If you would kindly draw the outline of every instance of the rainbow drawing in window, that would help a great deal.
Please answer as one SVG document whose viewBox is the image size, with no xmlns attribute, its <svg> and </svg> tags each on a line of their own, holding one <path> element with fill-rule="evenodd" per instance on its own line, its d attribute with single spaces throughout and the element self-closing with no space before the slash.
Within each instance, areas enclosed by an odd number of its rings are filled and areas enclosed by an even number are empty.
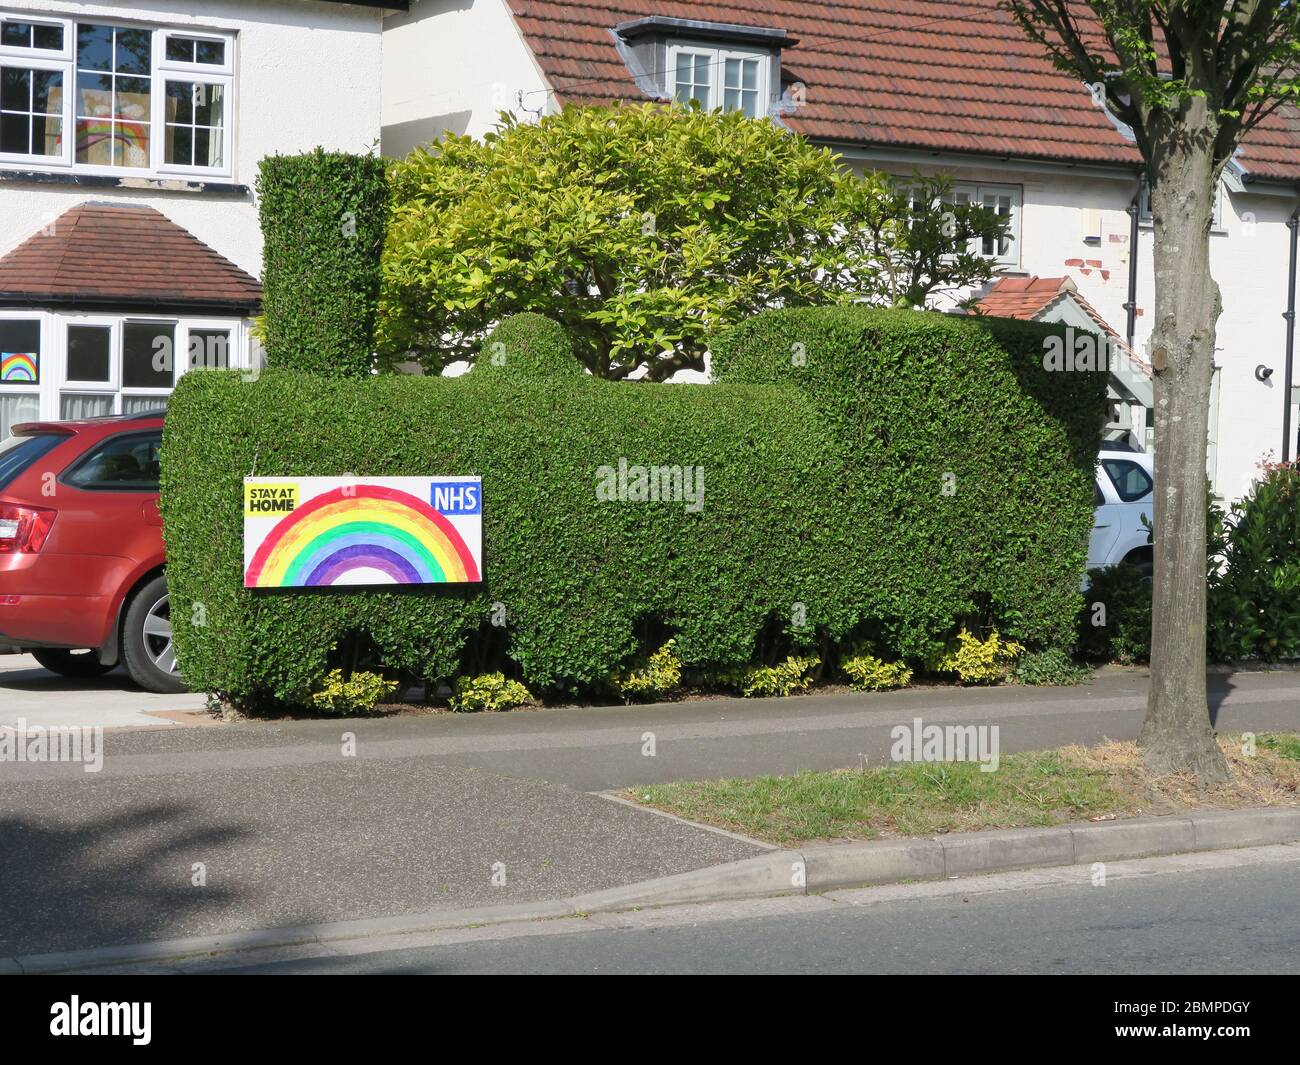
<svg viewBox="0 0 1300 1065">
<path fill-rule="evenodd" d="M 0 383 L 9 384 L 36 384 L 39 380 L 39 354 L 34 352 L 0 352 Z"/>
</svg>

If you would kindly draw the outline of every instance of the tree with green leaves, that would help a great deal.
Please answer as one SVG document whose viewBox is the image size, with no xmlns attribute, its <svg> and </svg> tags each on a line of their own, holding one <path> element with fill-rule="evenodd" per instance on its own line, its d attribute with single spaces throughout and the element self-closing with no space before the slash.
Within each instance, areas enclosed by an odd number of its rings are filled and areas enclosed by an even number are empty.
<svg viewBox="0 0 1300 1065">
<path fill-rule="evenodd" d="M 1246 133 L 1298 93 L 1297 60 L 1300 56 L 1300 5 L 1282 0 L 1005 0 L 1004 6 L 1032 40 L 1042 45 L 1057 67 L 1079 78 L 1131 132 L 1145 163 L 1154 219 L 1155 316 L 1149 356 L 1154 370 L 1155 468 L 1153 625 L 1149 706 L 1141 738 L 1147 767 L 1160 772 L 1194 772 L 1204 783 L 1226 780 L 1229 768 L 1215 741 L 1206 698 L 1206 536 L 1205 473 L 1213 356 L 1222 297 L 1210 271 L 1209 241 L 1214 193 L 1224 168 Z"/>
<path fill-rule="evenodd" d="M 640 371 L 649 380 L 663 380 L 682 369 L 703 370 L 708 335 L 769 307 L 868 301 L 892 305 L 922 306 L 933 293 L 981 283 L 992 274 L 975 243 L 986 236 L 1005 236 L 1005 223 L 983 206 L 952 203 L 944 177 L 855 176 L 834 154 L 769 121 L 690 107 L 648 105 L 571 108 L 526 125 L 509 119 L 481 141 L 452 135 L 393 165 L 392 217 L 384 259 L 380 349 L 393 362 L 416 361 L 433 373 L 458 360 L 472 360 L 493 324 L 512 314 L 535 311 L 563 324 L 573 338 L 577 359 L 596 376 L 620 380 Z"/>
</svg>

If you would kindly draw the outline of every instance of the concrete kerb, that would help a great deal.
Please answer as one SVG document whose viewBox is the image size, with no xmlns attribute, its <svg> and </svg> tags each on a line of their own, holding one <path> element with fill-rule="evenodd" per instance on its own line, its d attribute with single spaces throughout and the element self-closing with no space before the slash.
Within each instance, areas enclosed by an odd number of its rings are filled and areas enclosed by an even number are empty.
<svg viewBox="0 0 1300 1065">
<path fill-rule="evenodd" d="M 226 954 L 278 947 L 554 919 L 690 903 L 827 892 L 837 889 L 1104 861 L 1115 861 L 1195 851 L 1242 848 L 1300 840 L 1300 807 L 1277 807 L 1019 829 L 962 833 L 928 839 L 886 840 L 775 851 L 736 862 L 558 900 L 284 928 L 11 958 L 0 958 L 0 972 L 47 973 Z"/>
</svg>

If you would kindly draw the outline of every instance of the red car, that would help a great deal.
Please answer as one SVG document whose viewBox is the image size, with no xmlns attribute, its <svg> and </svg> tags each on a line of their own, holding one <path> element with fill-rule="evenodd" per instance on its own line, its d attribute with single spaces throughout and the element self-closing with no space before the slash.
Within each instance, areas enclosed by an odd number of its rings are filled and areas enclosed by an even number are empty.
<svg viewBox="0 0 1300 1065">
<path fill-rule="evenodd" d="M 103 675 L 121 662 L 137 685 L 154 692 L 186 691 L 177 666 L 169 614 L 159 501 L 159 460 L 163 422 L 161 412 L 80 421 L 27 423 L 14 426 L 11 437 L 0 442 L 0 646 L 30 652 L 46 668 L 71 678 Z"/>
</svg>

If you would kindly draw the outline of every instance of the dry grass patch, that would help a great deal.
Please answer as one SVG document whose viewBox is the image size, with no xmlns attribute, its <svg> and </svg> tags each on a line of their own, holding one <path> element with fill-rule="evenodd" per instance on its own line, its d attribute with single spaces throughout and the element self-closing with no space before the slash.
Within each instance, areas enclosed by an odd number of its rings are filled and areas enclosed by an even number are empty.
<svg viewBox="0 0 1300 1065">
<path fill-rule="evenodd" d="M 1240 736 L 1219 739 L 1233 773 L 1230 783 L 1202 790 L 1193 778 L 1180 776 L 1153 777 L 1145 772 L 1135 743 L 1109 743 L 1096 747 L 1075 746 L 1004 756 L 996 772 L 982 772 L 974 762 L 901 763 L 866 769 L 800 773 L 792 776 L 675 783 L 628 790 L 628 797 L 651 807 L 782 845 L 821 840 L 927 836 L 955 831 L 1052 825 L 1067 822 L 1177 813 L 1193 809 L 1296 805 L 1300 800 L 1300 734 L 1261 735 L 1251 756 L 1245 753 Z"/>
</svg>

